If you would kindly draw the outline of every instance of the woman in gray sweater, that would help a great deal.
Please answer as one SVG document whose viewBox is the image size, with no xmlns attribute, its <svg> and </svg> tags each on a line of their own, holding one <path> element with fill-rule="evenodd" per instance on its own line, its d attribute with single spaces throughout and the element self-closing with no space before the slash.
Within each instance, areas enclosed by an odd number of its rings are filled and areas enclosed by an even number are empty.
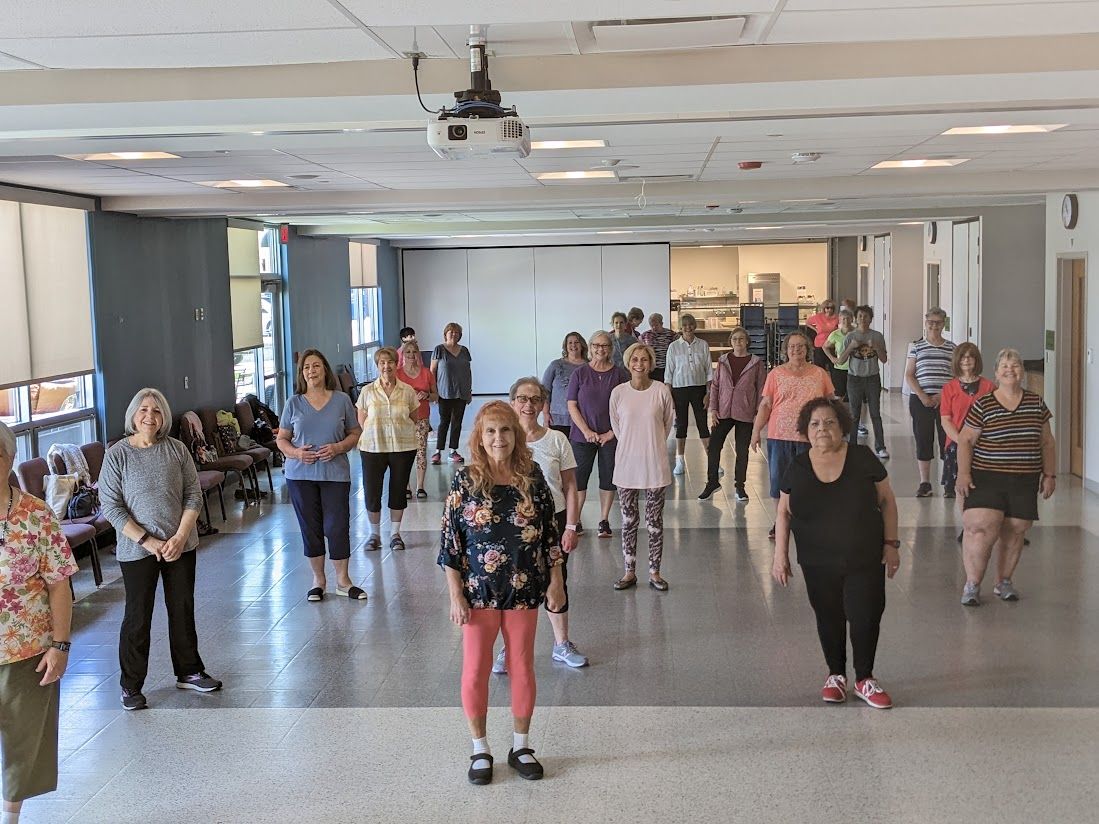
<svg viewBox="0 0 1099 824">
<path fill-rule="evenodd" d="M 223 684 L 206 673 L 199 655 L 194 610 L 197 535 L 196 524 L 203 498 L 193 460 L 182 442 L 170 437 L 171 411 L 163 394 L 154 388 L 139 389 L 126 411 L 125 429 L 127 436 L 107 451 L 98 483 L 103 514 L 118 533 L 116 554 L 122 571 L 126 598 L 125 611 L 120 633 L 119 652 L 123 708 L 131 711 L 148 706 L 142 689 L 147 674 L 151 624 L 158 579 L 163 579 L 172 660 L 178 688 L 210 693 L 221 688 Z"/>
</svg>

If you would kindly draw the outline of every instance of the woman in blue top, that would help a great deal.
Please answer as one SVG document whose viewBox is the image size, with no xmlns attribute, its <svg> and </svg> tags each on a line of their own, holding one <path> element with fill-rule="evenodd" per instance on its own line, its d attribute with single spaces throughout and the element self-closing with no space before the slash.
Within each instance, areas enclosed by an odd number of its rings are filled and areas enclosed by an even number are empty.
<svg viewBox="0 0 1099 824">
<path fill-rule="evenodd" d="M 350 465 L 346 454 L 355 447 L 361 432 L 354 406 L 347 394 L 337 391 L 337 380 L 325 356 L 315 349 L 308 349 L 300 357 L 294 395 L 288 400 L 281 417 L 276 445 L 285 457 L 284 475 L 314 576 L 313 586 L 307 593 L 308 601 L 322 601 L 325 590 L 325 538 L 328 542 L 328 553 L 337 571 L 337 593 L 355 600 L 366 600 L 366 593 L 352 583 L 348 573 L 350 553 Z"/>
<path fill-rule="evenodd" d="M 573 331 L 566 335 L 562 344 L 562 357 L 551 362 L 543 374 L 542 383 L 549 391 L 547 399 L 548 409 L 546 416 L 546 424 L 552 429 L 558 430 L 568 436 L 571 432 L 572 423 L 567 404 L 568 386 L 573 373 L 588 362 L 588 346 L 583 336 L 578 332 Z"/>
</svg>

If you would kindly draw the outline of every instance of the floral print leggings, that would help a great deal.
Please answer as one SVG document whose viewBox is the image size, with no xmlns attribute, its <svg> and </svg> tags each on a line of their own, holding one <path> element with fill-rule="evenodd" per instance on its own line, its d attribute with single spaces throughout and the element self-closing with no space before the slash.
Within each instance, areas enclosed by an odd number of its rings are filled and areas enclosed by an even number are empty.
<svg viewBox="0 0 1099 824">
<path fill-rule="evenodd" d="M 663 549 L 663 514 L 666 492 L 665 488 L 640 490 L 619 487 L 618 492 L 622 516 L 622 541 L 626 576 L 635 574 L 636 566 L 637 539 L 639 523 L 639 498 L 642 491 L 645 496 L 645 521 L 649 536 L 649 568 L 650 574 L 660 573 Z"/>
<path fill-rule="evenodd" d="M 427 465 L 427 441 L 431 426 L 428 418 L 419 419 L 415 422 L 417 437 L 416 464 L 418 469 L 426 469 Z"/>
</svg>

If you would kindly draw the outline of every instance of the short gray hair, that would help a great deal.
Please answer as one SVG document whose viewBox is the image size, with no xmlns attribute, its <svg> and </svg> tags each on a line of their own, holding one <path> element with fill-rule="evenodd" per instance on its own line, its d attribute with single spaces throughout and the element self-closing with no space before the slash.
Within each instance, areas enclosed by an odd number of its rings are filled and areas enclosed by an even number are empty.
<svg viewBox="0 0 1099 824">
<path fill-rule="evenodd" d="M 925 314 L 925 320 L 935 316 L 939 317 L 945 321 L 947 314 L 940 306 L 931 306 Z"/>
<path fill-rule="evenodd" d="M 0 454 L 10 458 L 14 461 L 17 453 L 17 443 L 15 435 L 6 424 L 0 421 Z M 2 478 L 0 483 L 6 483 L 8 478 Z"/>
<path fill-rule="evenodd" d="M 124 432 L 128 435 L 136 433 L 133 424 L 133 420 L 144 400 L 149 397 L 156 403 L 162 413 L 163 421 L 161 426 L 157 433 L 157 440 L 161 440 L 169 434 L 172 426 L 172 413 L 169 405 L 164 395 L 160 390 L 150 387 L 146 387 L 141 389 L 134 395 L 127 408 L 125 414 Z"/>
<path fill-rule="evenodd" d="M 1004 360 L 1017 362 L 1025 370 L 1025 362 L 1020 352 L 1013 348 L 1008 347 L 1002 349 L 997 353 L 995 361 L 996 370 Z"/>
<path fill-rule="evenodd" d="M 509 400 L 514 402 L 519 388 L 525 385 L 532 385 L 537 386 L 544 399 L 549 397 L 549 391 L 536 376 L 521 377 L 513 383 L 509 391 Z"/>
</svg>

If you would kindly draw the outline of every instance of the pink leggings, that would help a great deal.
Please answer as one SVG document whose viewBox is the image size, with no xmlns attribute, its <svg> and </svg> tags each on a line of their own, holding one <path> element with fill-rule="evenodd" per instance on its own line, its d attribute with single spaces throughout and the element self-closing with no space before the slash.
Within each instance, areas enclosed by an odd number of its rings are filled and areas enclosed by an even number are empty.
<svg viewBox="0 0 1099 824">
<path fill-rule="evenodd" d="M 493 659 L 493 647 L 496 639 L 502 630 L 506 649 L 506 658 L 511 690 L 512 715 L 523 719 L 532 716 L 536 697 L 536 683 L 534 669 L 534 645 L 539 609 L 522 609 L 504 610 L 475 608 L 470 610 L 470 621 L 463 626 L 463 660 L 461 686 L 463 708 L 468 718 L 487 716 L 489 689 L 489 681 Z"/>
</svg>

